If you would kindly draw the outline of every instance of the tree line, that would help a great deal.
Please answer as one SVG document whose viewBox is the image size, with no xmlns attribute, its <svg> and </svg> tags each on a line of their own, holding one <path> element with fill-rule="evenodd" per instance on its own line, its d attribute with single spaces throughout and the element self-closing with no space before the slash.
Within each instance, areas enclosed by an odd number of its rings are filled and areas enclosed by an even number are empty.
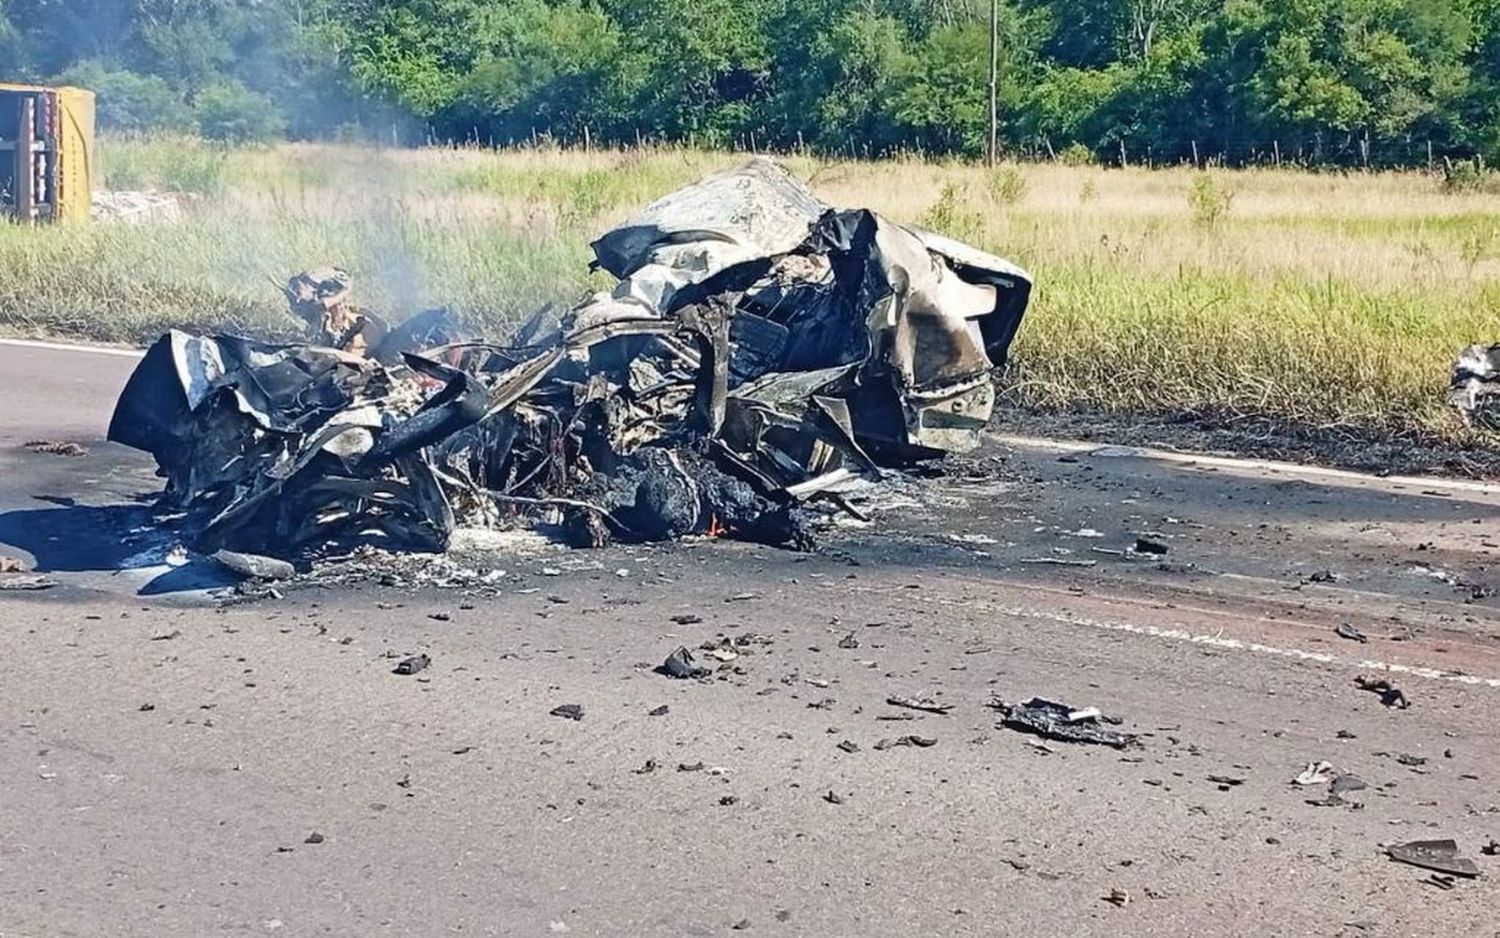
<svg viewBox="0 0 1500 938">
<path fill-rule="evenodd" d="M 227 140 L 378 135 L 399 142 L 462 141 L 499 145 L 538 140 L 624 144 L 647 141 L 878 156 L 902 152 L 977 156 L 987 140 L 990 12 L 985 0 L 0 0 L 0 79 L 71 82 L 95 89 L 101 126 L 128 131 L 185 130 Z M 1009 152 L 1083 161 L 1298 161 L 1316 164 L 1408 165 L 1443 158 L 1500 157 L 1500 0 L 1000 0 L 999 110 L 1001 144 Z"/>
</svg>

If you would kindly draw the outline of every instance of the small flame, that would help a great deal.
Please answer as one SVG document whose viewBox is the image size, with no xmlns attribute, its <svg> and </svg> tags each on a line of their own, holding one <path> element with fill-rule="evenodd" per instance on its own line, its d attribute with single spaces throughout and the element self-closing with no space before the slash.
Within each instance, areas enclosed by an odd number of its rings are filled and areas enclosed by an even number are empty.
<svg viewBox="0 0 1500 938">
<path fill-rule="evenodd" d="M 723 525 L 717 515 L 711 515 L 707 532 L 707 536 L 713 538 L 721 537 L 729 532 L 728 526 Z"/>
</svg>

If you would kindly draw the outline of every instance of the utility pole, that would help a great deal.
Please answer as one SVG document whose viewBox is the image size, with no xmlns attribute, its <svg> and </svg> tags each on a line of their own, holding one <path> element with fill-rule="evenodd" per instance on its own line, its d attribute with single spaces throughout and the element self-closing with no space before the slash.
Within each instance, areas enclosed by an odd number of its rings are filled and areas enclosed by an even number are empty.
<svg viewBox="0 0 1500 938">
<path fill-rule="evenodd" d="M 998 61 L 998 0 L 991 0 L 990 11 L 989 77 L 988 82 L 988 136 L 985 162 L 988 167 L 993 168 L 997 162 L 998 146 L 997 83 Z"/>
</svg>

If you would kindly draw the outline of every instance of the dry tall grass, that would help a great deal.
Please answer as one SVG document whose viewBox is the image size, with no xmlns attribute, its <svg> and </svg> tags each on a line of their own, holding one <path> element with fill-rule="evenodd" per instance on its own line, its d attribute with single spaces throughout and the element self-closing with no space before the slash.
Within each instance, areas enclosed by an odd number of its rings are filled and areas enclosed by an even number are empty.
<svg viewBox="0 0 1500 938">
<path fill-rule="evenodd" d="M 1018 339 L 1010 378 L 1024 399 L 1047 405 L 1086 403 L 1125 412 L 1210 408 L 1328 424 L 1459 433 L 1441 402 L 1447 367 L 1459 346 L 1500 337 L 1500 195 L 1445 192 L 1437 179 L 1421 174 L 1312 174 L 1294 171 L 1113 170 L 1055 165 L 978 166 L 928 162 L 830 163 L 799 156 L 787 161 L 825 200 L 935 227 L 1026 265 L 1038 280 L 1035 302 Z M 588 240 L 653 198 L 743 155 L 673 150 L 630 152 L 387 150 L 301 145 L 223 153 L 182 141 L 103 141 L 107 186 L 186 188 L 202 194 L 185 223 L 35 230 L 0 228 L 0 323 L 11 330 L 139 341 L 170 324 L 276 333 L 292 328 L 266 278 L 325 261 L 349 266 L 368 305 L 399 310 L 445 303 L 492 330 L 545 302 L 570 302 L 595 282 L 586 274 Z"/>
</svg>

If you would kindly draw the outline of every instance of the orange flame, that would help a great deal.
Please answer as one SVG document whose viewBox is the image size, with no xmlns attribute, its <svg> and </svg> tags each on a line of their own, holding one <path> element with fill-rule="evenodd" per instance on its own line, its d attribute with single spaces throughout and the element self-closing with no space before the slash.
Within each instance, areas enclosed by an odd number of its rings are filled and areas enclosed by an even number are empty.
<svg viewBox="0 0 1500 938">
<path fill-rule="evenodd" d="M 707 537 L 716 538 L 727 534 L 729 530 L 727 526 L 723 525 L 717 515 L 711 515 L 710 522 L 707 532 Z"/>
</svg>

